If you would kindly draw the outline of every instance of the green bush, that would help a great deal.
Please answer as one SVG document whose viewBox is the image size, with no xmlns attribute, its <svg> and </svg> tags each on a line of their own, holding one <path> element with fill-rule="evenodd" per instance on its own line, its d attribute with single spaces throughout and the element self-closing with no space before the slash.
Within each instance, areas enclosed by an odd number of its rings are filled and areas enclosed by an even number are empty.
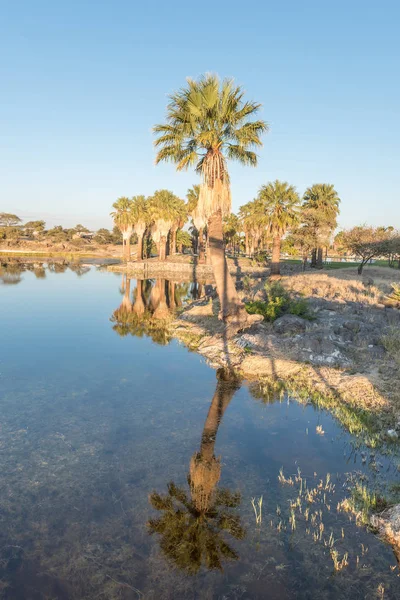
<svg viewBox="0 0 400 600">
<path fill-rule="evenodd" d="M 285 288 L 277 281 L 272 283 L 266 283 L 265 288 L 267 296 L 267 301 L 255 301 L 246 303 L 246 309 L 249 314 L 259 314 L 263 316 L 266 321 L 272 322 L 285 314 L 293 314 L 307 319 L 311 319 L 307 302 L 303 299 L 293 299 Z"/>
</svg>

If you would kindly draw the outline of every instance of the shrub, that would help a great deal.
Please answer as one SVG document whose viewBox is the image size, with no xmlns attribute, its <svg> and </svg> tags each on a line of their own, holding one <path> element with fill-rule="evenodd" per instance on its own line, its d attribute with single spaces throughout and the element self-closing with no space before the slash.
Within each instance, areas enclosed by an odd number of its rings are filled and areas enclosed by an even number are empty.
<svg viewBox="0 0 400 600">
<path fill-rule="evenodd" d="M 266 283 L 265 288 L 267 296 L 267 301 L 255 301 L 246 303 L 246 309 L 249 314 L 259 314 L 263 316 L 266 321 L 272 322 L 285 314 L 293 314 L 304 318 L 311 319 L 307 302 L 303 299 L 293 299 L 285 288 L 277 281 L 272 283 Z"/>
</svg>

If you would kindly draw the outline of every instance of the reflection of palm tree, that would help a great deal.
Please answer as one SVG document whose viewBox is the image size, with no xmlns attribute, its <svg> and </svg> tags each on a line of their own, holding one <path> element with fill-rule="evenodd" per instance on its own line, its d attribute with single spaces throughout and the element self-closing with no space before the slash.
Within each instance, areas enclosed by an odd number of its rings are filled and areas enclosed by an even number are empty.
<svg viewBox="0 0 400 600">
<path fill-rule="evenodd" d="M 167 319 L 171 316 L 171 312 L 169 308 L 167 303 L 166 290 L 166 281 L 163 279 L 158 279 L 155 284 L 153 289 L 157 288 L 158 290 L 157 294 L 158 302 L 153 314 L 153 318 L 158 320 L 162 320 Z"/>
<path fill-rule="evenodd" d="M 191 459 L 188 480 L 190 488 L 190 496 L 172 482 L 168 486 L 168 493 L 164 495 L 154 492 L 149 496 L 153 508 L 162 512 L 161 517 L 149 520 L 148 526 L 151 533 L 158 533 L 161 537 L 160 546 L 163 553 L 178 567 L 190 573 L 196 573 L 203 564 L 209 569 L 222 569 L 222 559 L 238 559 L 237 553 L 224 540 L 222 533 L 226 532 L 237 539 L 242 539 L 245 534 L 240 522 L 240 517 L 231 510 L 240 505 L 240 496 L 225 489 L 215 489 L 220 477 L 221 469 L 220 460 L 215 457 L 214 450 L 218 428 L 227 407 L 239 386 L 237 378 L 229 371 L 221 369 L 217 373 L 217 387 L 207 417 L 203 431 L 200 449 Z"/>
<path fill-rule="evenodd" d="M 139 316 L 143 316 L 143 315 L 145 311 L 145 305 L 143 299 L 143 280 L 137 280 L 137 283 L 135 293 L 135 301 L 133 307 L 133 311 Z"/>
</svg>

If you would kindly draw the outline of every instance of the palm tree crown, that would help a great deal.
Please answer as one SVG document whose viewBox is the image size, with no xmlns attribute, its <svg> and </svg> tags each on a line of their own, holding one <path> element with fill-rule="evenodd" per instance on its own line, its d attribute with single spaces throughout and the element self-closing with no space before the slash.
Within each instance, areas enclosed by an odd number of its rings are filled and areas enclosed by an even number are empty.
<svg viewBox="0 0 400 600">
<path fill-rule="evenodd" d="M 269 128 L 263 120 L 249 121 L 259 110 L 260 104 L 243 100 L 244 92 L 242 88 L 234 84 L 233 80 L 225 79 L 221 82 L 217 75 L 207 74 L 198 80 L 188 79 L 186 87 L 181 89 L 170 97 L 170 102 L 167 108 L 166 124 L 156 125 L 154 131 L 157 137 L 154 145 L 159 149 L 155 162 L 168 161 L 175 162 L 179 171 L 195 166 L 196 171 L 203 176 L 204 184 L 213 189 L 218 181 L 228 186 L 229 182 L 226 159 L 235 159 L 246 165 L 257 166 L 257 155 L 252 149 L 262 144 L 259 136 Z M 230 211 L 230 198 L 225 194 L 223 201 L 224 206 L 212 206 L 211 210 L 221 208 L 225 213 Z"/>
<path fill-rule="evenodd" d="M 147 225 L 149 220 L 149 205 L 148 201 L 144 195 L 133 196 L 131 207 L 132 220 L 134 225 L 140 224 Z"/>
<path fill-rule="evenodd" d="M 259 189 L 258 200 L 263 203 L 269 231 L 274 235 L 282 235 L 291 227 L 297 223 L 298 219 L 298 213 L 300 205 L 300 199 L 295 187 L 290 185 L 286 182 L 277 181 L 266 184 Z"/>
<path fill-rule="evenodd" d="M 114 211 L 109 214 L 113 217 L 114 222 L 122 232 L 133 226 L 132 215 L 131 211 L 132 207 L 132 202 L 129 198 L 125 197 L 120 197 L 117 201 L 113 203 Z"/>
<path fill-rule="evenodd" d="M 340 199 L 333 185 L 331 184 L 315 184 L 306 190 L 303 197 L 303 206 L 307 209 L 314 209 L 317 213 L 318 218 L 321 223 L 329 227 L 331 231 L 337 226 L 337 217 L 339 213 L 339 209 Z"/>
</svg>

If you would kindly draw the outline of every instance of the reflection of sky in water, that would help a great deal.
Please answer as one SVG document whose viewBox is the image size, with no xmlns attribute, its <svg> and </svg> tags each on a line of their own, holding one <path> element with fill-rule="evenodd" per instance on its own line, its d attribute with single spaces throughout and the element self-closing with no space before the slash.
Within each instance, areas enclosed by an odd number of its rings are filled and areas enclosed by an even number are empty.
<svg viewBox="0 0 400 600">
<path fill-rule="evenodd" d="M 190 494 L 187 479 L 191 457 L 199 451 L 203 427 L 216 387 L 216 374 L 195 354 L 173 341 L 166 346 L 154 344 L 149 337 L 118 336 L 109 320 L 122 301 L 121 277 L 94 269 L 80 277 L 69 269 L 62 273 L 46 272 L 46 278 L 36 278 L 33 272 L 23 272 L 21 283 L 0 287 L 0 395 L 1 399 L 0 476 L 0 580 L 10 585 L 0 589 L 0 598 L 105 598 L 137 598 L 139 589 L 145 598 L 373 598 L 379 584 L 383 581 L 386 599 L 400 597 L 400 586 L 391 549 L 352 523 L 335 507 L 343 495 L 344 473 L 364 469 L 371 481 L 396 474 L 391 460 L 375 456 L 380 472 L 375 474 L 361 460 L 362 449 L 355 451 L 348 435 L 325 413 L 287 401 L 265 405 L 251 396 L 245 384 L 228 404 L 215 441 L 215 455 L 221 457 L 221 477 L 217 488 L 242 492 L 238 512 L 247 535 L 242 541 L 227 537 L 240 559 L 225 563 L 223 573 L 203 570 L 191 578 L 171 567 L 160 551 L 158 535 L 149 536 L 145 523 L 157 513 L 149 506 L 148 495 L 154 490 L 165 495 L 170 480 Z M 349 567 L 333 577 L 329 549 L 311 539 L 299 516 L 297 530 L 277 532 L 277 504 L 287 521 L 290 498 L 296 497 L 296 486 L 282 486 L 277 479 L 281 466 L 285 475 L 296 474 L 298 466 L 311 487 L 329 472 L 336 487 L 329 510 L 321 503 L 327 533 L 332 527 L 339 553 L 349 552 Z M 263 496 L 263 526 L 256 527 L 251 498 Z M 316 426 L 321 425 L 325 435 L 317 435 Z M 363 557 L 361 543 L 369 549 Z"/>
</svg>

